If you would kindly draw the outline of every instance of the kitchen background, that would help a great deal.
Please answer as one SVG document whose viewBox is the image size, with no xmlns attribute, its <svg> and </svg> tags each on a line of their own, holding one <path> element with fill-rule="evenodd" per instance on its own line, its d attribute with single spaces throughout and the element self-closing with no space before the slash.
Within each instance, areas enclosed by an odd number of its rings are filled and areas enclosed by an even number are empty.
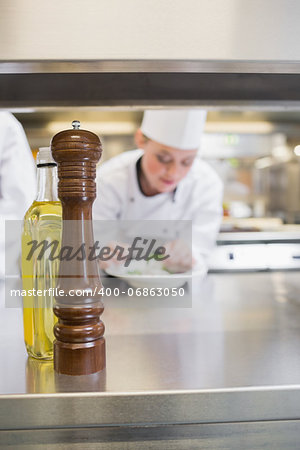
<svg viewBox="0 0 300 450">
<path fill-rule="evenodd" d="M 269 111 L 257 110 L 209 110 L 200 156 L 209 162 L 216 170 L 223 180 L 225 188 L 224 197 L 224 219 L 221 231 L 244 231 L 297 230 L 297 224 L 300 224 L 300 113 L 296 111 Z M 34 155 L 39 147 L 48 146 L 52 136 L 57 132 L 70 127 L 72 120 L 76 119 L 80 120 L 83 128 L 93 131 L 101 136 L 104 149 L 102 162 L 124 151 L 135 148 L 134 133 L 141 122 L 143 111 L 135 109 L 109 109 L 93 110 L 89 108 L 52 109 L 24 111 L 14 113 L 23 125 Z"/>
</svg>

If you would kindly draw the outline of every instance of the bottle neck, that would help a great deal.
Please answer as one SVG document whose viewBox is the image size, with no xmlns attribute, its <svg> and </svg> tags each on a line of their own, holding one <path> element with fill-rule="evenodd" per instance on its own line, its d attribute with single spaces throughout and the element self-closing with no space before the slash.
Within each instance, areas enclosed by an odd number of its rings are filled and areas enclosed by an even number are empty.
<svg viewBox="0 0 300 450">
<path fill-rule="evenodd" d="M 38 190 L 37 194 L 36 201 L 58 201 L 57 190 L 57 166 L 43 166 L 37 168 L 37 178 Z"/>
</svg>

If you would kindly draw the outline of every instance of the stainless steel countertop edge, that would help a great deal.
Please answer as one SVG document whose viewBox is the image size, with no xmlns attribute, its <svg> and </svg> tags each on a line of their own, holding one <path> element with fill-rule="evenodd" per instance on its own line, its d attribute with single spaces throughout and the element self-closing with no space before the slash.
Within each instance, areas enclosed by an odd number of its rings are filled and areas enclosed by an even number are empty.
<svg viewBox="0 0 300 450">
<path fill-rule="evenodd" d="M 268 386 L 264 387 L 210 390 L 134 392 L 128 393 L 88 393 L 33 395 L 7 395 L 0 397 L 0 430 L 49 428 L 119 426 L 137 425 L 166 424 L 218 423 L 239 422 L 287 420 L 300 420 L 300 385 L 291 385 L 289 386 Z"/>
<path fill-rule="evenodd" d="M 178 59 L 174 60 L 158 59 L 146 60 L 148 59 L 96 60 L 39 60 L 0 60 L 0 73 L 12 74 L 31 73 L 78 73 L 101 72 L 105 73 L 114 72 L 134 73 L 145 72 L 169 72 L 186 73 L 190 72 L 215 73 L 248 73 L 287 74 L 300 74 L 300 61 L 246 60 L 192 60 Z"/>
<path fill-rule="evenodd" d="M 300 232 L 296 232 L 290 231 L 291 232 L 265 231 L 252 231 L 250 232 L 223 232 L 219 233 L 218 238 L 218 242 L 231 242 L 235 243 L 240 242 L 266 242 L 264 243 L 273 242 L 283 242 L 287 243 L 300 242 Z"/>
<path fill-rule="evenodd" d="M 54 393 L 14 394 L 0 394 L 0 399 L 20 399 L 25 397 L 28 398 L 45 398 L 64 397 L 62 398 L 71 397 L 114 397 L 155 396 L 162 395 L 201 394 L 247 392 L 259 392 L 300 390 L 300 383 L 295 385 L 259 386 L 238 387 L 214 389 L 207 389 L 161 390 L 114 392 L 58 392 Z"/>
</svg>

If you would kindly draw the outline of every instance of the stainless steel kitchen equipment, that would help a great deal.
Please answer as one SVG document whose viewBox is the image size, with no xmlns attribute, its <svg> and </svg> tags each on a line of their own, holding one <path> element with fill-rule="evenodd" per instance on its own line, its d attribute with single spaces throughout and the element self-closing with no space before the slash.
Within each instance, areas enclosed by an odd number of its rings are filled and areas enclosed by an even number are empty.
<svg viewBox="0 0 300 450">
<path fill-rule="evenodd" d="M 298 355 L 300 332 L 299 276 L 296 272 L 274 273 L 220 274 L 210 275 L 203 281 L 193 280 L 193 308 L 131 308 L 131 298 L 107 299 L 105 316 L 108 357 L 106 371 L 93 376 L 71 377 L 55 374 L 51 365 L 37 367 L 34 360 L 27 360 L 22 342 L 22 331 L 19 325 L 21 309 L 2 309 L 0 319 L 0 441 L 3 447 L 28 448 L 38 444 L 40 449 L 54 445 L 69 449 L 68 442 L 86 448 L 112 449 L 126 447 L 132 449 L 166 448 L 184 449 L 199 448 L 204 442 L 207 449 L 241 448 L 246 449 L 261 448 L 294 449 L 299 436 L 300 396 L 299 376 L 300 364 Z M 10 348 L 5 343 L 10 338 Z"/>
<path fill-rule="evenodd" d="M 266 207 L 270 214 L 279 216 L 288 223 L 299 223 L 300 219 L 300 165 L 298 159 L 296 158 L 284 163 L 275 162 L 262 169 L 258 170 L 257 174 L 259 177 L 261 186 L 263 186 L 266 199 Z"/>
<path fill-rule="evenodd" d="M 124 8 L 122 0 L 104 0 L 100 3 L 96 0 L 88 0 L 83 14 L 82 5 L 79 1 L 61 3 L 56 0 L 49 5 L 33 0 L 27 2 L 3 0 L 1 4 L 0 25 L 1 34 L 0 47 L 0 107 L 13 108 L 83 106 L 128 106 L 133 107 L 202 105 L 206 107 L 258 107 L 299 107 L 300 42 L 297 19 L 300 13 L 300 4 L 295 0 L 254 0 L 250 2 L 246 0 L 214 0 L 206 4 L 197 0 L 189 0 L 189 8 L 183 7 L 181 0 L 173 0 L 172 6 L 159 0 L 152 1 L 151 8 L 146 0 L 133 0 Z"/>
<path fill-rule="evenodd" d="M 278 231 L 268 232 L 261 232 L 236 232 L 220 233 L 218 237 L 217 246 L 214 250 L 209 261 L 209 267 L 211 272 L 228 271 L 259 271 L 300 269 L 300 232 L 282 232 Z"/>
</svg>

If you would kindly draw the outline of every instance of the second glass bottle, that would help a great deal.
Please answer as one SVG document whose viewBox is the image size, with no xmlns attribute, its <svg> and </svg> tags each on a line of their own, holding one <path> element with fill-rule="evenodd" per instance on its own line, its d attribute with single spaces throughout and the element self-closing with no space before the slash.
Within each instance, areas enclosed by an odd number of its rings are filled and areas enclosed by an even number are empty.
<svg viewBox="0 0 300 450">
<path fill-rule="evenodd" d="M 57 319 L 53 312 L 54 299 L 53 292 L 50 288 L 55 288 L 59 269 L 59 259 L 48 259 L 57 241 L 57 253 L 60 249 L 62 224 L 62 208 L 57 196 L 57 166 L 52 157 L 50 148 L 41 148 L 38 153 L 37 158 L 38 191 L 36 199 L 25 214 L 23 227 L 22 242 L 22 274 L 23 288 L 26 292 L 23 303 L 24 341 L 29 356 L 41 359 L 53 359 L 53 327 Z M 36 245 L 43 244 L 30 255 L 32 247 L 31 241 L 36 241 Z M 42 291 L 43 295 L 37 295 L 37 291 Z M 45 251 L 39 255 L 44 246 Z M 35 291 L 36 295 L 32 295 Z"/>
</svg>

